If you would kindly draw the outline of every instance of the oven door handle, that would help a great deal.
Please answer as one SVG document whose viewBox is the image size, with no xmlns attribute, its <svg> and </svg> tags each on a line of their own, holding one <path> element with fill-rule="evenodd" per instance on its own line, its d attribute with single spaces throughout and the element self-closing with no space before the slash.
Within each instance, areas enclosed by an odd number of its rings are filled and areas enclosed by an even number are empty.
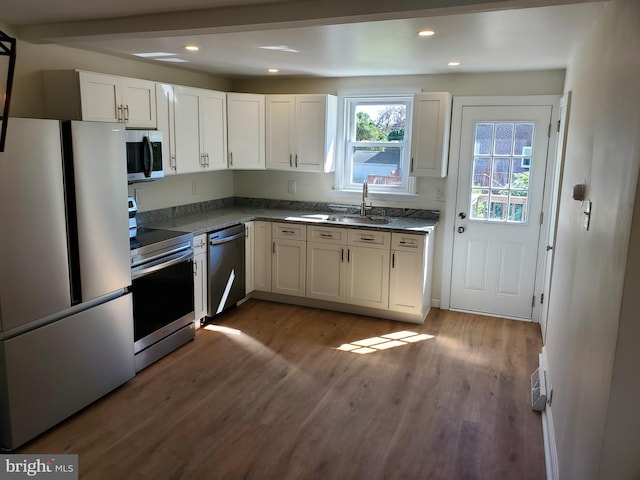
<svg viewBox="0 0 640 480">
<path fill-rule="evenodd" d="M 171 255 L 155 261 L 149 262 L 143 265 L 132 269 L 132 280 L 139 278 L 179 263 L 193 259 L 193 252 L 191 249 L 185 252 L 179 252 L 173 255 Z"/>
</svg>

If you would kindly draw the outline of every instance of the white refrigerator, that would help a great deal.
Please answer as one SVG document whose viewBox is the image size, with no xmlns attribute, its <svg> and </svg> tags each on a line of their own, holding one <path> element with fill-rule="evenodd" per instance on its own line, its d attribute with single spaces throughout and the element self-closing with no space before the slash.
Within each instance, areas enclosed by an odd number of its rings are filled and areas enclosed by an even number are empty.
<svg viewBox="0 0 640 480">
<path fill-rule="evenodd" d="M 0 447 L 14 449 L 111 391 L 134 376 L 133 330 L 128 216 L 125 129 L 121 124 L 94 122 L 62 122 L 53 120 L 9 118 L 5 152 L 0 154 Z"/>
</svg>

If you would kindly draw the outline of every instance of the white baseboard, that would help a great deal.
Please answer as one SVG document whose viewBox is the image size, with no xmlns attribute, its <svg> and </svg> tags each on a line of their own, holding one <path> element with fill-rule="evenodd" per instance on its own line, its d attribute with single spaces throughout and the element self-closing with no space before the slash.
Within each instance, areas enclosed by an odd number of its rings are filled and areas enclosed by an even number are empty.
<svg viewBox="0 0 640 480">
<path fill-rule="evenodd" d="M 555 434 L 551 405 L 547 404 L 545 409 L 541 414 L 542 419 L 543 435 L 547 480 L 559 480 L 559 473 Z M 541 359 L 539 367 L 544 373 L 546 379 L 549 375 L 546 359 L 546 352 L 543 346 L 540 358 Z"/>
<path fill-rule="evenodd" d="M 542 421 L 546 468 L 547 480 L 559 480 L 559 475 L 557 453 L 555 440 L 555 436 L 552 418 L 552 412 L 549 406 L 542 413 Z"/>
</svg>

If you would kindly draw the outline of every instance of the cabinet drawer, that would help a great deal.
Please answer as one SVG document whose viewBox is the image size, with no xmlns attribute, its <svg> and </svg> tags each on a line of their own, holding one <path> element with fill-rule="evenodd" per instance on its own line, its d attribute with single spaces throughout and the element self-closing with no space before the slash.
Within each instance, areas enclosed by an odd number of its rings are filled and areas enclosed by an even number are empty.
<svg viewBox="0 0 640 480">
<path fill-rule="evenodd" d="M 424 251 L 425 235 L 412 234 L 396 233 L 392 233 L 391 246 L 392 249 L 397 250 L 412 251 L 419 252 Z"/>
<path fill-rule="evenodd" d="M 289 223 L 272 223 L 272 231 L 273 239 L 285 239 L 306 240 L 306 225 L 295 224 Z"/>
<path fill-rule="evenodd" d="M 199 235 L 194 237 L 193 241 L 193 245 L 194 255 L 196 255 L 200 253 L 206 253 L 207 251 L 207 243 L 208 243 L 206 234 L 202 234 L 204 235 Z"/>
<path fill-rule="evenodd" d="M 362 230 L 348 229 L 348 245 L 357 246 L 364 246 L 376 248 L 384 248 L 389 249 L 391 241 L 391 233 L 389 232 L 370 230 Z"/>
<path fill-rule="evenodd" d="M 307 226 L 307 237 L 309 241 L 338 244 L 343 245 L 347 245 L 347 229 L 343 228 L 316 226 Z"/>
</svg>

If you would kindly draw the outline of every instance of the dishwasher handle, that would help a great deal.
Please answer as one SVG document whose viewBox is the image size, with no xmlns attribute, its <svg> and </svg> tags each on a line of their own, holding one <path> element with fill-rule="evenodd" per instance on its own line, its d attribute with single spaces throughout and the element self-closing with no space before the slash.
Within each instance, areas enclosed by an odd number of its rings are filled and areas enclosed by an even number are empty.
<svg viewBox="0 0 640 480">
<path fill-rule="evenodd" d="M 217 238 L 211 238 L 210 236 L 209 245 L 212 245 L 210 246 L 218 245 L 230 242 L 239 238 L 241 238 L 246 237 L 246 233 L 244 230 L 241 232 L 227 237 Z"/>
</svg>

